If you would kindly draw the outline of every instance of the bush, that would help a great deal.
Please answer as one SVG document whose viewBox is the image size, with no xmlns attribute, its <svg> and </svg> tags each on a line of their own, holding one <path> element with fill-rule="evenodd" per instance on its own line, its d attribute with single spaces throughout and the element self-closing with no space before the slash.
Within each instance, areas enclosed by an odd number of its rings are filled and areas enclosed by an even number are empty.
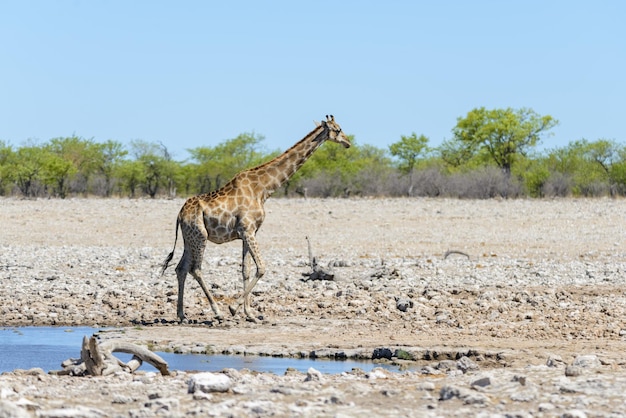
<svg viewBox="0 0 626 418">
<path fill-rule="evenodd" d="M 566 197 L 572 195 L 572 187 L 574 182 L 571 176 L 558 172 L 556 172 L 551 174 L 542 187 L 542 195 L 546 197 Z"/>
<path fill-rule="evenodd" d="M 444 195 L 447 186 L 448 180 L 445 174 L 438 167 L 430 167 L 415 173 L 407 194 L 410 196 L 427 197 L 436 197 Z"/>
<path fill-rule="evenodd" d="M 446 196 L 453 197 L 471 199 L 486 199 L 498 197 L 513 198 L 523 195 L 521 185 L 512 177 L 507 175 L 500 169 L 493 167 L 487 167 L 464 173 L 456 173 L 450 176 L 448 189 L 446 191 Z"/>
</svg>

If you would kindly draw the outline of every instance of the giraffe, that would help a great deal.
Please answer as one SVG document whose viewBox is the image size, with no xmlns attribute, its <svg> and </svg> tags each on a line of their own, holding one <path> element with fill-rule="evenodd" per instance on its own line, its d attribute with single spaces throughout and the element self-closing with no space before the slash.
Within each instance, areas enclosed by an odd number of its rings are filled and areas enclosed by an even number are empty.
<svg viewBox="0 0 626 418">
<path fill-rule="evenodd" d="M 185 321 L 183 298 L 185 281 L 188 273 L 196 279 L 205 294 L 218 321 L 223 321 L 223 316 L 213 296 L 202 278 L 201 269 L 204 251 L 208 241 L 219 244 L 239 239 L 243 240 L 242 260 L 243 294 L 228 308 L 233 317 L 243 303 L 245 318 L 250 321 L 256 321 L 250 312 L 250 293 L 260 278 L 264 275 L 266 267 L 259 250 L 256 234 L 265 218 L 264 204 L 267 199 L 302 166 L 318 147 L 327 140 L 340 144 L 347 148 L 352 144 L 332 116 L 327 115 L 326 120 L 316 124 L 315 128 L 301 140 L 279 156 L 259 166 L 240 172 L 219 190 L 206 194 L 190 197 L 183 205 L 177 217 L 174 248 L 162 264 L 162 276 L 173 258 L 180 226 L 184 244 L 183 254 L 176 268 L 178 283 L 177 316 L 181 322 Z M 256 264 L 256 274 L 254 278 L 250 278 L 251 259 Z"/>
</svg>

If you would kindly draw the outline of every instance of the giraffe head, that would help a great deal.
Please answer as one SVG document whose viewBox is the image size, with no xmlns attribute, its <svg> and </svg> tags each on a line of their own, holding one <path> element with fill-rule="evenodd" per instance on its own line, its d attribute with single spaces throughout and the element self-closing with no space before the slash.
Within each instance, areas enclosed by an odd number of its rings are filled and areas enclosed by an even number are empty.
<svg viewBox="0 0 626 418">
<path fill-rule="evenodd" d="M 341 127 L 336 123 L 333 115 L 326 115 L 326 121 L 323 121 L 322 123 L 328 131 L 328 140 L 335 142 L 342 145 L 346 148 L 350 148 L 351 144 L 347 136 L 343 132 Z"/>
</svg>

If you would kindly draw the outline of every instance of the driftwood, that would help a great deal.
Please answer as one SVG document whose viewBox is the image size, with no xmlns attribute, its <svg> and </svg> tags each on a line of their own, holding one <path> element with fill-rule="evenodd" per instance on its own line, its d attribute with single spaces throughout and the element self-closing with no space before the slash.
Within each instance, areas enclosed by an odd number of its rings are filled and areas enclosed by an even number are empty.
<svg viewBox="0 0 626 418">
<path fill-rule="evenodd" d="M 305 281 L 310 280 L 334 280 L 335 274 L 331 271 L 325 270 L 318 264 L 317 259 L 313 254 L 310 240 L 307 235 L 306 240 L 307 240 L 309 257 L 310 262 L 311 272 L 303 273 L 301 274 L 306 277 Z"/>
<path fill-rule="evenodd" d="M 80 360 L 74 359 L 70 359 L 63 362 L 62 366 L 64 370 L 56 373 L 58 374 L 105 376 L 120 371 L 124 371 L 132 373 L 140 367 L 144 361 L 152 365 L 159 370 L 162 375 L 169 375 L 168 365 L 166 361 L 156 354 L 145 348 L 128 342 L 111 340 L 98 343 L 95 335 L 90 338 L 85 336 L 83 340 Z M 134 355 L 128 363 L 124 363 L 113 355 L 114 352 L 120 352 Z"/>
</svg>

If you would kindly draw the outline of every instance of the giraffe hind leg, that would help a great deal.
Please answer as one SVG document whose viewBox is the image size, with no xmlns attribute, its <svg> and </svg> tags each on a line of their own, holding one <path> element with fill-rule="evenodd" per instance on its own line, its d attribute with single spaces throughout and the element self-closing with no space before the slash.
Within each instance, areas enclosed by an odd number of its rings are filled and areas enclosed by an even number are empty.
<svg viewBox="0 0 626 418">
<path fill-rule="evenodd" d="M 191 274 L 198 283 L 207 297 L 212 309 L 220 322 L 223 318 L 223 317 L 213 296 L 206 285 L 202 277 L 201 271 L 202 255 L 204 248 L 204 247 L 194 252 L 186 247 L 182 257 L 176 268 L 176 270 L 178 281 L 178 291 L 177 314 L 180 322 L 185 322 L 186 318 L 184 312 L 184 304 L 183 300 L 184 294 L 184 287 L 187 274 Z"/>
<path fill-rule="evenodd" d="M 178 288 L 177 311 L 177 315 L 181 323 L 185 321 L 184 306 L 183 298 L 184 294 L 184 288 L 186 277 L 190 270 L 189 252 L 185 248 L 183 255 L 176 268 L 176 272 L 178 281 Z"/>
</svg>

